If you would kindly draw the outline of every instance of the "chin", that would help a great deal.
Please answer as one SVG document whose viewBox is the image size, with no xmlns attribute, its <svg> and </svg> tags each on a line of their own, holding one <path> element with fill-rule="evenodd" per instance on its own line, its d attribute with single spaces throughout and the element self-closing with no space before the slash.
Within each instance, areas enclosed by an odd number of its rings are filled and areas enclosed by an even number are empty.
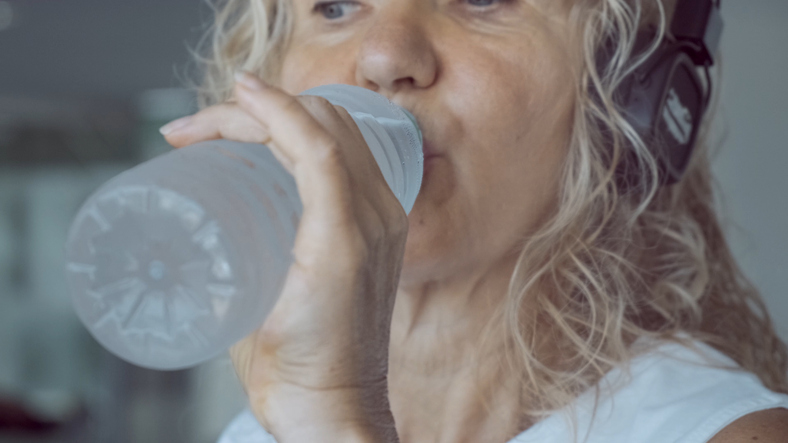
<svg viewBox="0 0 788 443">
<path fill-rule="evenodd" d="M 432 200 L 426 195 L 420 195 L 408 217 L 409 221 L 408 236 L 405 248 L 400 284 L 410 283 L 416 284 L 440 278 L 449 271 L 452 263 L 456 263 L 460 257 L 458 252 L 463 250 L 461 242 L 462 236 L 458 237 L 452 234 L 459 230 L 452 222 L 452 217 L 446 207 L 436 206 Z"/>
<path fill-rule="evenodd" d="M 436 236 L 426 232 L 421 235 L 409 236 L 406 245 L 400 279 L 400 286 L 406 287 L 419 285 L 443 277 L 452 263 L 456 261 L 456 253 L 451 252 L 446 246 L 441 244 Z"/>
</svg>

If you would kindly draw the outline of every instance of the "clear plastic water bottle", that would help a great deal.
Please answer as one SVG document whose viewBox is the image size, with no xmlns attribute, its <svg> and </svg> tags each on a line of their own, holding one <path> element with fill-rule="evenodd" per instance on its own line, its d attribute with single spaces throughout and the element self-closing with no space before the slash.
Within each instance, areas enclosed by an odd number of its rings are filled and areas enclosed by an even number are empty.
<svg viewBox="0 0 788 443">
<path fill-rule="evenodd" d="M 261 325 L 277 300 L 292 260 L 291 253 L 302 209 L 294 179 L 264 145 L 219 140 L 203 142 L 156 157 L 121 174 L 101 186 L 81 207 L 69 231 L 66 247 L 68 281 L 76 311 L 93 336 L 107 349 L 133 364 L 154 369 L 178 369 L 193 366 L 218 355 Z M 364 136 L 386 180 L 406 211 L 410 212 L 421 185 L 423 162 L 421 133 L 412 115 L 375 92 L 350 85 L 326 85 L 307 90 L 301 94 L 321 96 L 349 111 Z"/>
</svg>

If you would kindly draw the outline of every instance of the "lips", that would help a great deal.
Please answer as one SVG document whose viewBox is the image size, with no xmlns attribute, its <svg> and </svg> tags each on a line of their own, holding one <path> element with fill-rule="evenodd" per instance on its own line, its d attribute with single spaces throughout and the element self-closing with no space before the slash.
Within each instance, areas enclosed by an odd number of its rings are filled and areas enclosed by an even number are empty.
<svg viewBox="0 0 788 443">
<path fill-rule="evenodd" d="M 435 149 L 429 141 L 425 138 L 424 140 L 423 138 L 423 151 L 424 159 L 426 160 L 430 158 L 440 156 L 441 154 L 435 151 Z"/>
<path fill-rule="evenodd" d="M 422 139 L 422 147 L 424 159 L 425 161 L 431 158 L 438 157 L 442 155 L 440 152 L 436 151 L 435 146 L 431 143 L 430 139 L 427 135 L 429 131 L 426 124 L 422 119 L 417 116 L 418 113 L 412 110 L 408 111 L 414 120 L 415 118 L 416 123 L 419 127 L 421 131 Z"/>
</svg>

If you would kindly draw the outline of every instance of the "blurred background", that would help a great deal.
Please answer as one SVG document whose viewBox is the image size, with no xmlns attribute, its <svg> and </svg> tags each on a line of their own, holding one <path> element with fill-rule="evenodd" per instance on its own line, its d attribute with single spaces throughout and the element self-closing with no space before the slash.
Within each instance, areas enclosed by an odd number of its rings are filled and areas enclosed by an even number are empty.
<svg viewBox="0 0 788 443">
<path fill-rule="evenodd" d="M 188 371 L 158 372 L 130 366 L 101 349 L 77 320 L 65 289 L 63 248 L 67 229 L 79 205 L 98 185 L 123 170 L 170 149 L 156 130 L 164 123 L 196 110 L 195 96 L 184 87 L 193 69 L 187 48 L 195 46 L 212 14 L 209 7 L 197 0 L 0 0 L 0 442 L 212 443 L 246 401 L 226 356 Z M 735 254 L 764 295 L 781 335 L 788 340 L 788 300 L 785 296 L 788 266 L 788 173 L 788 88 L 784 80 L 788 67 L 788 3 L 784 0 L 725 0 L 722 7 L 727 27 L 723 36 L 722 108 L 714 124 L 714 135 L 721 147 L 714 163 L 724 193 L 723 212 Z"/>
<path fill-rule="evenodd" d="M 162 124 L 196 110 L 195 96 L 183 86 L 192 70 L 188 48 L 195 46 L 212 15 L 209 6 L 198 0 L 0 0 L 0 442 L 214 443 L 225 426 L 244 406 L 245 398 L 227 356 L 188 371 L 162 372 L 141 369 L 123 362 L 100 347 L 77 319 L 66 291 L 63 250 L 68 226 L 83 200 L 102 182 L 138 163 L 171 149 L 157 131 Z"/>
</svg>

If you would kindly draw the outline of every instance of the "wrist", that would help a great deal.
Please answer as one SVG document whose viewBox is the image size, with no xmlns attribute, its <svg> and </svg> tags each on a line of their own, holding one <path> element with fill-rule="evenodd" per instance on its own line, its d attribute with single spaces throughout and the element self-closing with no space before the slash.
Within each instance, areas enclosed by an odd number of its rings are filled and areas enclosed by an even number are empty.
<svg viewBox="0 0 788 443">
<path fill-rule="evenodd" d="M 318 443 L 325 442 L 370 443 L 398 443 L 394 419 L 390 409 L 386 389 L 311 390 L 290 385 L 280 385 L 273 389 L 269 390 L 264 397 L 255 399 L 254 395 L 250 395 L 252 410 L 261 422 L 279 443 Z"/>
<path fill-rule="evenodd" d="M 308 425 L 288 430 L 287 432 L 274 434 L 278 443 L 331 443 L 335 442 L 348 443 L 399 443 L 392 419 L 391 425 L 382 427 L 378 424 L 360 423 L 334 423 Z"/>
</svg>

